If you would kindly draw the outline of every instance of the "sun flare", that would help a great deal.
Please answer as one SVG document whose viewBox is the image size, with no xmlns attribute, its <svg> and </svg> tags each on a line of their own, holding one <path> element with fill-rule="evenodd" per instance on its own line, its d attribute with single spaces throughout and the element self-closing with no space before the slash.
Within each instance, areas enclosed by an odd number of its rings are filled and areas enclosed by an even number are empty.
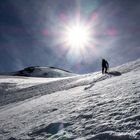
<svg viewBox="0 0 140 140">
<path fill-rule="evenodd" d="M 79 24 L 78 25 L 68 26 L 70 27 L 66 28 L 65 35 L 65 41 L 68 46 L 73 48 L 75 47 L 80 49 L 81 48 L 82 48 L 86 47 L 89 43 L 91 39 L 91 37 L 90 30 L 85 26 L 83 26 Z"/>
</svg>

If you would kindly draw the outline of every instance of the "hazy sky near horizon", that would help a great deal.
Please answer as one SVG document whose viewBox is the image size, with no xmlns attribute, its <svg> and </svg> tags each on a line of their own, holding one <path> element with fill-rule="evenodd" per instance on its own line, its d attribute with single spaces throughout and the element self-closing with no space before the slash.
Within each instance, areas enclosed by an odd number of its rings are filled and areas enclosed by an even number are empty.
<svg viewBox="0 0 140 140">
<path fill-rule="evenodd" d="M 52 66 L 62 68 L 77 73 L 86 73 L 98 70 L 100 70 L 101 63 L 101 59 L 104 58 L 108 60 L 111 66 L 115 66 L 135 59 L 140 58 L 140 0 L 2 0 L 0 3 L 0 72 L 8 72 L 18 70 L 30 66 Z M 93 41 L 90 45 L 85 47 L 83 52 L 80 51 L 78 55 L 67 46 L 61 40 L 64 38 L 61 33 L 65 30 L 65 26 L 77 19 L 77 15 L 79 18 L 81 23 L 83 22 L 92 25 L 91 29 Z"/>
</svg>

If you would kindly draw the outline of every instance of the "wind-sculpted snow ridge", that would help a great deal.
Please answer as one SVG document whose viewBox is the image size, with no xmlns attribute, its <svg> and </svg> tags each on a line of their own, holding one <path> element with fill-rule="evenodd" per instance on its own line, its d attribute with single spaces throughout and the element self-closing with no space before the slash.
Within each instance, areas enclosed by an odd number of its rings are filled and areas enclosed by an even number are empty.
<svg viewBox="0 0 140 140">
<path fill-rule="evenodd" d="M 111 69 L 114 71 L 114 70 L 118 71 L 123 74 L 123 73 L 127 73 L 127 72 L 140 70 L 140 59 L 137 59 L 137 60 L 130 62 L 127 63 Z"/>
<path fill-rule="evenodd" d="M 72 140 L 74 139 L 79 140 L 140 140 L 140 71 L 140 60 L 137 60 L 124 65 L 111 69 L 109 74 L 103 75 L 100 72 L 66 78 L 59 79 L 38 85 L 36 84 L 31 87 L 21 89 L 17 89 L 10 93 L 11 89 L 7 95 L 11 97 L 6 99 L 2 104 L 0 104 L 4 106 L 0 109 L 0 139 L 3 140 Z M 36 95 L 36 98 L 30 98 L 34 95 Z M 31 100 L 24 100 L 29 98 Z M 7 101 L 6 105 L 3 104 Z"/>
</svg>

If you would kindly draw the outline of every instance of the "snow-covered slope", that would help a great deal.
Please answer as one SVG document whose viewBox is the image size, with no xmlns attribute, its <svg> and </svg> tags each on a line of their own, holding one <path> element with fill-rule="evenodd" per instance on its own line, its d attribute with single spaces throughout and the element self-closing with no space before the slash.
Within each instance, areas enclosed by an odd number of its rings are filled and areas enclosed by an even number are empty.
<svg viewBox="0 0 140 140">
<path fill-rule="evenodd" d="M 28 67 L 22 70 L 15 72 L 12 73 L 12 75 L 21 76 L 36 77 L 44 77 L 49 78 L 64 77 L 76 75 L 68 71 L 61 69 L 60 69 L 53 67 L 41 67 L 37 66 L 35 67 Z"/>
<path fill-rule="evenodd" d="M 9 139 L 10 140 L 62 140 L 66 139 L 70 140 L 74 139 L 81 140 L 140 140 L 140 59 L 111 69 L 109 74 L 103 75 L 99 72 L 63 78 L 51 79 L 46 78 L 41 84 L 41 78 L 33 78 L 29 77 L 25 80 L 21 79 L 24 77 L 4 77 L 1 76 L 0 81 L 1 92 L 0 93 L 0 139 L 3 140 Z M 24 86 L 29 83 L 30 86 Z M 23 84 L 23 89 L 22 87 L 21 80 Z M 13 78 L 13 81 L 9 80 Z"/>
</svg>

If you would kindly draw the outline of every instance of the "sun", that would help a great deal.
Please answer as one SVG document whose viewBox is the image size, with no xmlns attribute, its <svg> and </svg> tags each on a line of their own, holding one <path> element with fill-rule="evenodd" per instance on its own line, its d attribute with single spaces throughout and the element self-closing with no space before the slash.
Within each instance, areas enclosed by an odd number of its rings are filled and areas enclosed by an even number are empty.
<svg viewBox="0 0 140 140">
<path fill-rule="evenodd" d="M 77 48 L 81 49 L 85 47 L 90 43 L 91 39 L 91 34 L 89 28 L 81 24 L 75 24 L 77 25 L 68 26 L 65 31 L 65 35 L 64 35 L 65 37 L 64 38 L 66 45 L 72 48 Z"/>
</svg>

